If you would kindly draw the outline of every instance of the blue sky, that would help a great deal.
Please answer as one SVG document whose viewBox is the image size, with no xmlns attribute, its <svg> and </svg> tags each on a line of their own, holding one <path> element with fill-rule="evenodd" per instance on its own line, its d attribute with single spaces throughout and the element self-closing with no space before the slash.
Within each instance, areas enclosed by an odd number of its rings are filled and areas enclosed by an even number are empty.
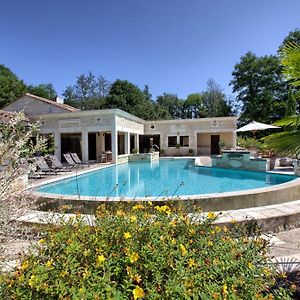
<svg viewBox="0 0 300 300">
<path fill-rule="evenodd" d="M 300 26 L 300 0 L 214 0 L 104 0 L 53 0 L 49 1 L 33 0 L 2 0 L 0 4 L 0 62 L 8 67 L 28 84 L 52 83 L 60 95 L 66 86 L 74 83 L 78 75 L 91 71 L 98 75 L 102 75 L 112 82 L 116 79 L 127 79 L 142 88 L 146 83 L 150 86 L 150 90 L 154 96 L 171 91 L 184 99 L 189 93 L 199 92 L 205 89 L 207 79 L 214 78 L 228 94 L 232 93 L 229 84 L 234 65 L 249 50 L 259 55 L 274 54 L 287 34 Z"/>
</svg>

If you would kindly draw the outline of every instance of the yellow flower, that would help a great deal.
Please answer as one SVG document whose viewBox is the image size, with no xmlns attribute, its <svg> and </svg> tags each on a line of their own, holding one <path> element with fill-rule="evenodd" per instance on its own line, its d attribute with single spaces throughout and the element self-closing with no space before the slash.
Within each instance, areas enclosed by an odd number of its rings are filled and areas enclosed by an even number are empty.
<svg viewBox="0 0 300 300">
<path fill-rule="evenodd" d="M 90 276 L 91 274 L 92 273 L 88 270 L 85 270 L 82 275 L 83 275 L 83 278 L 86 278 Z"/>
<path fill-rule="evenodd" d="M 40 244 L 44 244 L 46 242 L 45 239 L 41 239 L 37 242 Z"/>
<path fill-rule="evenodd" d="M 207 243 L 207 244 L 209 247 L 213 246 L 213 243 L 210 239 Z"/>
<path fill-rule="evenodd" d="M 263 272 L 266 277 L 270 277 L 271 275 L 270 269 L 266 268 L 265 269 L 264 267 Z"/>
<path fill-rule="evenodd" d="M 133 206 L 132 209 L 135 210 L 141 209 L 145 207 L 141 204 L 137 204 Z"/>
<path fill-rule="evenodd" d="M 83 253 L 83 254 L 85 257 L 89 256 L 90 252 L 89 248 L 88 250 L 84 250 Z"/>
<path fill-rule="evenodd" d="M 116 214 L 119 216 L 125 216 L 126 215 L 124 211 L 121 210 L 117 210 Z"/>
<path fill-rule="evenodd" d="M 102 254 L 103 255 L 98 255 L 96 262 L 97 265 L 99 265 L 103 263 L 106 259 L 104 255 Z"/>
<path fill-rule="evenodd" d="M 28 269 L 29 265 L 29 263 L 27 260 L 23 262 L 21 266 L 21 269 L 24 270 Z"/>
<path fill-rule="evenodd" d="M 171 220 L 169 224 L 174 227 L 176 226 L 177 222 L 174 218 L 172 221 Z"/>
<path fill-rule="evenodd" d="M 224 284 L 222 290 L 222 295 L 225 297 L 228 293 L 228 291 L 227 284 Z"/>
<path fill-rule="evenodd" d="M 174 238 L 172 238 L 171 242 L 174 246 L 176 243 L 176 239 Z"/>
<path fill-rule="evenodd" d="M 195 231 L 192 227 L 190 230 L 189 228 L 189 233 L 192 235 L 196 234 L 195 233 Z"/>
<path fill-rule="evenodd" d="M 219 226 L 216 226 L 215 228 L 216 232 L 219 232 L 223 229 Z"/>
<path fill-rule="evenodd" d="M 128 257 L 130 258 L 130 262 L 132 263 L 136 262 L 139 258 L 139 254 L 135 252 L 134 252 Z"/>
<path fill-rule="evenodd" d="M 207 217 L 209 219 L 216 219 L 217 215 L 213 212 L 208 212 Z"/>
<path fill-rule="evenodd" d="M 188 262 L 188 267 L 193 268 L 191 267 L 196 266 L 196 263 L 194 259 L 190 258 Z"/>
<path fill-rule="evenodd" d="M 147 202 L 149 206 L 152 206 L 153 205 L 152 201 L 149 201 Z"/>
<path fill-rule="evenodd" d="M 131 223 L 132 222 L 136 222 L 137 221 L 137 217 L 135 216 L 130 216 Z"/>
<path fill-rule="evenodd" d="M 31 275 L 30 279 L 28 281 L 29 286 L 32 287 L 34 285 L 35 279 L 35 275 Z"/>
<path fill-rule="evenodd" d="M 157 211 L 163 212 L 169 215 L 171 212 L 170 208 L 168 207 L 170 206 L 164 205 L 162 206 L 157 206 L 155 207 Z"/>
<path fill-rule="evenodd" d="M 138 283 L 140 283 L 142 280 L 141 276 L 139 274 L 135 274 L 135 276 L 134 274 L 132 278 L 133 280 L 134 281 Z"/>
<path fill-rule="evenodd" d="M 53 264 L 53 259 L 52 259 L 48 261 L 47 261 L 46 265 L 49 267 L 51 267 Z"/>
<path fill-rule="evenodd" d="M 60 276 L 63 277 L 67 276 L 68 275 L 68 271 L 64 270 L 60 272 Z"/>
<path fill-rule="evenodd" d="M 144 298 L 145 294 L 143 290 L 143 289 L 138 286 L 137 285 L 133 291 L 133 296 L 135 300 L 138 299 Z"/>
<path fill-rule="evenodd" d="M 247 264 L 249 269 L 253 269 L 253 266 L 252 262 L 248 262 L 248 264 Z"/>
<path fill-rule="evenodd" d="M 125 232 L 124 234 L 124 238 L 127 239 L 131 238 L 132 236 L 129 232 Z"/>
<path fill-rule="evenodd" d="M 181 255 L 182 254 L 184 257 L 187 253 L 187 251 L 184 245 L 182 244 L 180 244 Z"/>
</svg>

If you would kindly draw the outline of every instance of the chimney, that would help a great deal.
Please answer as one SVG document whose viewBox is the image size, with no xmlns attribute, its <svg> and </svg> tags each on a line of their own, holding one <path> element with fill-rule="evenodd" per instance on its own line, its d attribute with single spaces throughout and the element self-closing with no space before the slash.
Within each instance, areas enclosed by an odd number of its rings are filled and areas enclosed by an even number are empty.
<svg viewBox="0 0 300 300">
<path fill-rule="evenodd" d="M 64 99 L 59 97 L 56 97 L 56 102 L 62 104 L 64 104 Z"/>
</svg>

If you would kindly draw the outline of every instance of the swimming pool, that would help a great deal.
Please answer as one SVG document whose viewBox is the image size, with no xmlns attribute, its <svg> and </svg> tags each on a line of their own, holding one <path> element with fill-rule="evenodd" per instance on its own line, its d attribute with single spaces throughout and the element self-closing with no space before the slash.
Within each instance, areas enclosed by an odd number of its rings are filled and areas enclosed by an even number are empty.
<svg viewBox="0 0 300 300">
<path fill-rule="evenodd" d="M 42 186 L 37 188 L 37 192 L 60 195 L 76 195 L 94 197 L 128 197 L 132 198 L 139 197 L 153 197 L 198 195 L 215 194 L 236 191 L 248 190 L 267 187 L 284 183 L 291 181 L 297 177 L 293 176 L 270 173 L 201 167 L 195 166 L 192 159 L 164 159 L 151 162 L 138 162 L 118 165 L 85 174 Z"/>
</svg>

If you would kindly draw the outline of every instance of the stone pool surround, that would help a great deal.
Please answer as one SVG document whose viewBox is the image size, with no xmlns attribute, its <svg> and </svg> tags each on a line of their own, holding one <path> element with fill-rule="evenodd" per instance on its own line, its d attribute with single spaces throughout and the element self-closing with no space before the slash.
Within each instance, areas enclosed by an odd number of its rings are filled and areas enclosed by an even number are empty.
<svg viewBox="0 0 300 300">
<path fill-rule="evenodd" d="M 135 201 L 139 202 L 148 201 L 152 201 L 158 204 L 166 204 L 172 202 L 184 203 L 189 211 L 192 211 L 194 206 L 200 207 L 204 211 L 224 211 L 271 205 L 283 203 L 300 199 L 300 177 L 289 182 L 264 188 L 213 194 L 199 195 L 186 195 L 178 197 L 137 197 L 133 198 L 127 197 L 99 197 L 81 196 L 65 195 L 42 193 L 34 191 L 33 189 L 45 184 L 69 178 L 74 176 L 74 174 L 70 175 L 62 176 L 61 178 L 49 180 L 38 185 L 31 186 L 30 193 L 41 205 L 41 210 L 54 210 L 64 205 L 71 205 L 76 209 L 84 213 L 94 213 L 99 205 L 105 203 L 113 204 L 119 201 Z M 83 174 L 107 167 L 112 167 L 112 165 L 87 170 L 79 171 L 78 175 Z"/>
</svg>

